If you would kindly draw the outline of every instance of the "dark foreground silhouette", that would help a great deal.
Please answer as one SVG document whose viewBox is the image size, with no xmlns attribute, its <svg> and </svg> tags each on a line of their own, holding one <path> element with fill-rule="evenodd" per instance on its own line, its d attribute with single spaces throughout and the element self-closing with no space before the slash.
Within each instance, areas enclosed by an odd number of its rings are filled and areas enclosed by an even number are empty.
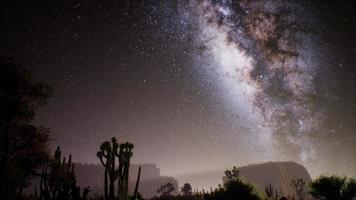
<svg viewBox="0 0 356 200">
<path fill-rule="evenodd" d="M 0 56 L 0 194 L 0 200 L 30 199 L 39 200 L 81 200 L 92 199 L 115 200 L 128 200 L 145 199 L 140 193 L 141 168 L 139 167 L 133 191 L 129 191 L 129 181 L 130 161 L 133 154 L 133 144 L 126 142 L 120 144 L 116 138 L 103 142 L 98 151 L 97 156 L 103 168 L 104 182 L 101 195 L 94 194 L 88 187 L 80 188 L 77 184 L 77 177 L 75 173 L 75 167 L 70 154 L 68 158 L 62 157 L 60 147 L 55 150 L 54 155 L 50 155 L 47 144 L 50 132 L 46 128 L 32 124 L 37 109 L 45 104 L 51 95 L 51 90 L 46 84 L 33 80 L 30 72 L 16 63 L 11 59 L 5 56 Z M 231 170 L 226 170 L 223 184 L 209 191 L 193 191 L 189 183 L 184 184 L 179 193 L 176 184 L 168 182 L 157 188 L 157 196 L 152 199 L 173 200 L 268 200 L 307 200 L 311 199 L 326 200 L 356 200 L 356 180 L 351 178 L 334 176 L 321 176 L 313 181 L 308 181 L 298 178 L 287 183 L 292 190 L 288 195 L 280 195 L 280 189 L 271 183 L 265 185 L 264 192 L 258 191 L 255 186 L 241 178 L 239 169 L 235 167 Z M 39 185 L 35 186 L 30 181 L 37 177 L 40 181 Z M 23 191 L 32 186 L 34 192 L 28 194 Z"/>
</svg>

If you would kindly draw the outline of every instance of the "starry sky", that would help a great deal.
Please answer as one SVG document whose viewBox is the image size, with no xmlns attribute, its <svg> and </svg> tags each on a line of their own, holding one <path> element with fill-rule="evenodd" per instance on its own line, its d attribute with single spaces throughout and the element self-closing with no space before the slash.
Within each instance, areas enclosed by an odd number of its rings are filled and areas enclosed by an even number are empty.
<svg viewBox="0 0 356 200">
<path fill-rule="evenodd" d="M 88 163 L 97 163 L 96 152 L 101 142 L 115 136 L 121 141 L 130 141 L 135 144 L 134 163 L 156 163 L 164 175 L 172 175 L 238 166 L 267 161 L 292 160 L 305 165 L 313 176 L 326 172 L 352 176 L 356 176 L 356 42 L 356 5 L 350 0 L 334 3 L 328 1 L 236 0 L 142 0 L 100 1 L 68 0 L 52 2 L 51 1 L 7 1 L 1 6 L 0 53 L 13 57 L 18 62 L 29 68 L 37 79 L 47 82 L 56 91 L 47 106 L 39 110 L 36 123 L 49 127 L 51 131 L 51 148 L 61 144 L 64 153 L 71 153 L 76 161 Z"/>
</svg>

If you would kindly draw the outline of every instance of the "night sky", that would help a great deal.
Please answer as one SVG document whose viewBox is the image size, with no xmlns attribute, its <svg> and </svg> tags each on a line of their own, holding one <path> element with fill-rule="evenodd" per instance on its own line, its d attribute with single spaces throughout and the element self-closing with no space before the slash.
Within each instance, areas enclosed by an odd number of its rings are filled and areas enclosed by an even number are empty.
<svg viewBox="0 0 356 200">
<path fill-rule="evenodd" d="M 115 136 L 121 141 L 129 141 L 135 143 L 134 163 L 156 163 L 163 174 L 171 175 L 237 166 L 267 161 L 292 160 L 305 165 L 313 176 L 326 172 L 352 176 L 356 175 L 356 7 L 352 0 L 346 0 L 336 3 L 325 1 L 202 0 L 90 1 L 6 1 L 1 5 L 0 53 L 10 56 L 30 69 L 37 79 L 44 81 L 54 88 L 54 96 L 45 107 L 39 111 L 36 122 L 51 129 L 51 148 L 61 144 L 64 153 L 71 153 L 77 162 L 97 163 L 96 153 L 101 142 Z"/>
</svg>

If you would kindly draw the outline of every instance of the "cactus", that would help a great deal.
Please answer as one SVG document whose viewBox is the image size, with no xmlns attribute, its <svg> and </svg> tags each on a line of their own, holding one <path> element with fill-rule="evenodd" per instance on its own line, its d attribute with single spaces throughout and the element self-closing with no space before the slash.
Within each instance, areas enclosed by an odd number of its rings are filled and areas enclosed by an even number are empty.
<svg viewBox="0 0 356 200">
<path fill-rule="evenodd" d="M 70 199 L 77 200 L 86 198 L 89 191 L 88 189 L 85 189 L 85 197 L 82 198 L 80 195 L 80 188 L 76 184 L 76 179 L 74 171 L 74 163 L 72 163 L 72 158 L 70 154 L 67 162 L 65 157 L 61 158 L 61 152 L 60 147 L 57 147 L 54 156 L 53 160 L 48 160 L 46 164 L 43 165 L 40 176 L 40 180 L 39 195 L 38 199 L 45 200 L 51 200 Z M 35 188 L 36 197 L 38 195 L 37 188 Z"/>
<path fill-rule="evenodd" d="M 117 155 L 119 161 L 118 174 L 118 187 L 117 196 L 122 200 L 126 200 L 128 195 L 128 184 L 129 172 L 130 160 L 133 154 L 132 151 L 133 148 L 133 144 L 129 143 L 125 143 L 120 145 L 120 149 L 118 153 L 116 150 L 116 157 Z"/>
<path fill-rule="evenodd" d="M 299 200 L 304 200 L 305 196 L 305 187 L 304 189 L 305 183 L 303 179 L 298 179 L 296 180 L 292 180 L 291 184 L 290 184 L 293 189 Z"/>
<path fill-rule="evenodd" d="M 101 164 L 103 165 L 105 169 L 104 182 L 104 195 L 105 199 L 110 200 L 114 200 L 115 195 L 114 192 L 114 182 L 117 177 L 117 173 L 115 169 L 115 154 L 117 150 L 118 144 L 115 138 L 112 138 L 111 142 L 107 141 L 103 143 L 100 147 L 100 151 L 97 152 L 97 155 L 100 160 Z"/>
<path fill-rule="evenodd" d="M 141 166 L 139 166 L 139 169 L 137 178 L 135 187 L 134 194 L 132 198 L 132 200 L 136 200 L 137 197 L 139 193 L 138 192 L 139 183 L 140 179 L 141 171 Z"/>
<path fill-rule="evenodd" d="M 265 192 L 267 197 L 271 199 L 278 199 L 278 194 L 277 189 L 274 188 L 270 182 L 265 188 Z"/>
<path fill-rule="evenodd" d="M 97 153 L 98 158 L 105 169 L 104 178 L 104 196 L 105 200 L 116 200 L 114 199 L 123 200 L 127 200 L 128 194 L 128 186 L 129 172 L 130 162 L 132 155 L 133 144 L 127 142 L 122 144 L 119 144 L 114 136 L 109 143 L 109 141 L 104 142 L 100 147 L 100 149 Z M 139 179 L 140 181 L 141 168 L 140 166 L 138 175 L 134 194 L 133 199 L 137 198 Z M 117 192 L 115 196 L 115 182 L 117 182 Z M 116 159 L 118 160 L 118 164 L 116 166 Z"/>
<path fill-rule="evenodd" d="M 272 198 L 273 197 L 274 189 L 272 185 L 271 184 L 270 182 L 265 188 L 265 193 L 268 198 Z"/>
<path fill-rule="evenodd" d="M 226 177 L 229 179 L 227 180 L 235 180 L 239 179 L 239 172 L 238 168 L 234 166 L 232 170 L 227 170 L 224 172 Z"/>
</svg>

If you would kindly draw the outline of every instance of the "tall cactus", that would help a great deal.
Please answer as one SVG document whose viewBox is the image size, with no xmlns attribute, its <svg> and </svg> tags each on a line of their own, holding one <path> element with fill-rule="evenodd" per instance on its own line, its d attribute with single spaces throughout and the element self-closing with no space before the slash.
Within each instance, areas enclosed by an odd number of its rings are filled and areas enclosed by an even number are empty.
<svg viewBox="0 0 356 200">
<path fill-rule="evenodd" d="M 133 144 L 127 142 L 120 145 L 120 147 L 119 152 L 116 152 L 116 156 L 117 156 L 119 161 L 118 172 L 118 187 L 117 196 L 118 196 L 120 200 L 126 200 L 128 195 L 128 186 L 129 172 L 130 160 L 133 154 L 132 152 L 133 146 L 134 148 Z"/>
<path fill-rule="evenodd" d="M 112 138 L 111 142 L 107 141 L 103 143 L 100 147 L 100 151 L 97 152 L 97 155 L 100 160 L 101 164 L 103 165 L 105 169 L 104 182 L 104 195 L 105 199 L 110 200 L 114 200 L 115 197 L 114 190 L 115 179 L 117 178 L 117 172 L 115 168 L 115 156 L 118 146 L 118 144 L 115 138 Z"/>
<path fill-rule="evenodd" d="M 98 158 L 105 169 L 104 178 L 104 198 L 107 200 L 116 200 L 114 199 L 123 200 L 127 200 L 128 194 L 128 186 L 129 174 L 130 160 L 133 154 L 132 152 L 133 144 L 127 142 L 119 145 L 119 144 L 114 136 L 109 143 L 109 141 L 104 142 L 100 147 L 100 149 L 97 153 Z M 135 190 L 133 198 L 136 198 L 138 190 L 138 186 L 140 178 L 141 168 L 140 166 Z M 115 189 L 115 181 L 117 181 L 117 191 L 116 196 L 114 191 Z M 116 159 L 118 160 L 118 164 L 116 166 Z"/>
</svg>

